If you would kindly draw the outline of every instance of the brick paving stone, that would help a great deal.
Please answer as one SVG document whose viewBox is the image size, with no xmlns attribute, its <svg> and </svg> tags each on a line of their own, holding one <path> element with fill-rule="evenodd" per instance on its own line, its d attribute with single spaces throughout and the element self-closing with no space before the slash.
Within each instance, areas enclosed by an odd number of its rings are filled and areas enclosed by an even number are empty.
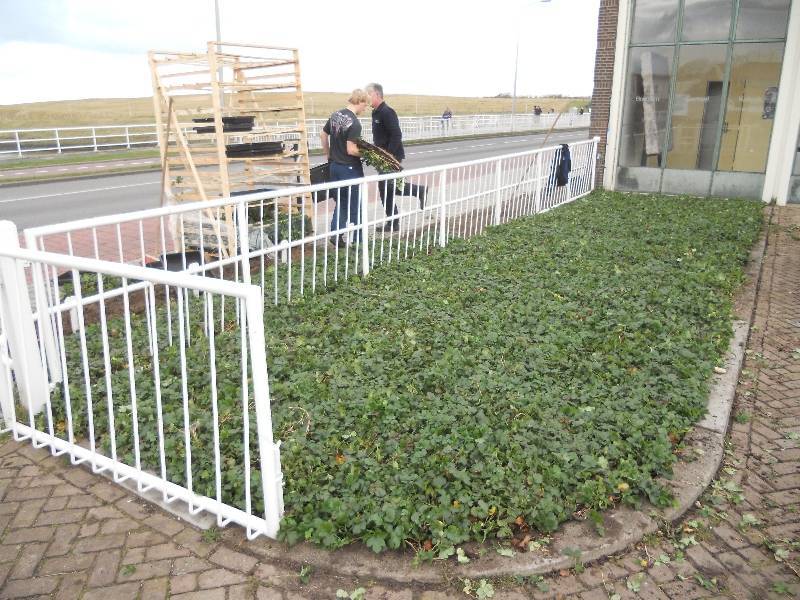
<svg viewBox="0 0 800 600">
<path fill-rule="evenodd" d="M 171 577 L 170 582 L 170 590 L 172 594 L 181 593 L 195 590 L 197 587 L 197 575 L 193 573 L 188 573 L 190 574 L 179 575 Z"/>
<path fill-rule="evenodd" d="M 281 592 L 277 589 L 268 587 L 260 586 L 256 592 L 256 600 L 282 600 L 283 596 Z"/>
<path fill-rule="evenodd" d="M 225 600 L 225 588 L 218 588 L 211 590 L 205 590 L 170 596 L 172 600 Z"/>
<path fill-rule="evenodd" d="M 86 509 L 67 509 L 48 512 L 42 512 L 39 516 L 36 522 L 36 526 L 51 525 L 58 525 L 78 522 L 83 520 L 86 512 Z"/>
<path fill-rule="evenodd" d="M 27 528 L 21 529 L 7 533 L 3 540 L 3 544 L 21 544 L 39 541 L 49 541 L 53 536 L 56 530 L 52 527 L 38 527 L 34 528 Z"/>
<path fill-rule="evenodd" d="M 167 558 L 172 558 L 185 557 L 190 555 L 190 553 L 187 549 L 178 547 L 174 544 L 169 543 L 165 544 L 162 544 L 147 548 L 147 560 L 157 560 Z"/>
<path fill-rule="evenodd" d="M 159 578 L 157 579 L 152 579 L 143 583 L 141 595 L 139 600 L 162 600 L 167 596 L 169 581 L 167 578 Z"/>
<path fill-rule="evenodd" d="M 224 569 L 214 569 L 212 570 L 203 572 L 198 575 L 198 586 L 202 589 L 212 588 L 245 582 L 247 577 L 241 574 Z"/>
<path fill-rule="evenodd" d="M 41 509 L 47 500 L 41 499 L 34 499 L 22 503 L 22 506 L 11 521 L 10 526 L 12 528 L 28 528 L 33 526 Z"/>
<path fill-rule="evenodd" d="M 132 582 L 119 585 L 115 585 L 98 589 L 91 590 L 85 593 L 81 600 L 134 600 L 138 596 L 140 587 L 139 582 Z"/>
<path fill-rule="evenodd" d="M 149 506 L 134 498 L 122 497 L 116 504 L 117 509 L 128 516 L 141 521 L 149 518 L 153 511 Z"/>
<path fill-rule="evenodd" d="M 47 511 L 60 510 L 66 507 L 68 501 L 68 497 L 57 497 L 48 499 L 42 509 L 43 511 Z"/>
<path fill-rule="evenodd" d="M 125 544 L 125 536 L 120 534 L 114 534 L 116 535 L 98 536 L 88 538 L 78 541 L 75 545 L 76 552 L 93 552 L 106 550 L 114 548 L 119 548 Z"/>
<path fill-rule="evenodd" d="M 69 573 L 62 578 L 55 600 L 74 600 L 80 597 L 80 594 L 85 584 L 87 577 L 85 573 L 80 572 L 78 573 Z"/>
<path fill-rule="evenodd" d="M 81 492 L 79 489 L 69 484 L 61 484 L 63 485 L 56 486 L 52 493 L 52 497 L 68 496 L 72 496 L 80 494 Z"/>
<path fill-rule="evenodd" d="M 34 573 L 47 548 L 47 543 L 39 543 L 37 544 L 28 544 L 22 549 L 9 576 L 9 579 L 29 579 Z"/>
<path fill-rule="evenodd" d="M 251 600 L 255 594 L 255 589 L 252 584 L 246 583 L 248 584 L 241 584 L 228 587 L 228 591 L 227 600 Z"/>
<path fill-rule="evenodd" d="M 17 556 L 18 556 L 21 545 L 0 545 L 0 563 L 3 563 L 16 560 Z"/>
<path fill-rule="evenodd" d="M 114 550 L 99 553 L 89 579 L 88 585 L 91 587 L 107 586 L 115 581 L 121 554 L 121 550 Z"/>
<path fill-rule="evenodd" d="M 103 500 L 107 502 L 112 503 L 121 498 L 126 496 L 126 492 L 121 487 L 106 481 L 100 481 L 102 482 L 96 483 L 88 488 L 89 491 Z"/>
<path fill-rule="evenodd" d="M 166 542 L 167 538 L 151 530 L 136 532 L 128 535 L 127 542 L 128 547 L 134 547 L 158 545 Z"/>
<path fill-rule="evenodd" d="M 124 554 L 122 559 L 121 564 L 135 564 L 139 563 L 144 562 L 145 558 L 146 548 L 144 547 L 139 547 L 126 550 Z"/>
<path fill-rule="evenodd" d="M 101 505 L 103 506 L 96 507 L 89 510 L 87 516 L 88 519 L 101 521 L 107 519 L 120 519 L 127 516 L 112 506 L 106 505 Z"/>
<path fill-rule="evenodd" d="M 147 519 L 147 525 L 158 531 L 171 537 L 176 535 L 183 530 L 184 526 L 175 519 L 162 514 L 152 514 Z"/>
<path fill-rule="evenodd" d="M 171 560 L 161 560 L 159 561 L 142 563 L 134 565 L 127 565 L 120 568 L 117 578 L 118 582 L 135 581 L 148 579 L 169 575 L 171 568 Z"/>
<path fill-rule="evenodd" d="M 601 587 L 597 588 L 594 588 L 591 590 L 580 593 L 580 600 L 608 600 L 609 596 L 605 589 Z"/>
<path fill-rule="evenodd" d="M 89 568 L 92 564 L 95 558 L 95 554 L 75 554 L 62 557 L 46 559 L 41 563 L 38 573 L 41 575 L 49 575 L 74 571 L 81 571 Z"/>
<path fill-rule="evenodd" d="M 251 571 L 258 561 L 256 558 L 239 552 L 233 551 L 225 547 L 221 547 L 209 557 L 210 561 L 223 567 L 236 571 L 247 573 Z"/>
<path fill-rule="evenodd" d="M 71 509 L 76 508 L 91 508 L 100 506 L 101 502 L 95 496 L 88 494 L 78 495 L 69 497 L 67 507 Z"/>
<path fill-rule="evenodd" d="M 60 580 L 55 577 L 44 577 L 40 578 L 28 578 L 24 580 L 10 581 L 3 587 L 2 594 L 2 598 L 9 599 L 27 597 L 40 594 L 51 594 L 58 586 Z"/>
<path fill-rule="evenodd" d="M 211 564 L 207 561 L 196 557 L 188 557 L 184 558 L 179 558 L 174 561 L 173 566 L 173 575 L 179 575 L 201 571 L 209 570 L 213 568 Z"/>
<path fill-rule="evenodd" d="M 139 523 L 129 518 L 122 518 L 120 519 L 110 519 L 100 524 L 100 528 L 99 532 L 101 535 L 116 534 L 135 530 L 140 527 Z"/>
</svg>

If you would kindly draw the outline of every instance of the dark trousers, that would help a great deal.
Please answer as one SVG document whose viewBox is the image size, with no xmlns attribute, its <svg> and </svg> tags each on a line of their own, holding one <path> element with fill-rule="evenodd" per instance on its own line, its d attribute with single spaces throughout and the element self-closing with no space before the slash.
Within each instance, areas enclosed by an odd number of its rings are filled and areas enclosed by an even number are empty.
<svg viewBox="0 0 800 600">
<path fill-rule="evenodd" d="M 357 225 L 361 224 L 359 185 L 351 185 L 331 190 L 331 196 L 336 200 L 336 204 L 331 223 L 331 231 L 345 228 L 350 223 Z M 330 182 L 334 182 L 363 177 L 363 169 L 360 165 L 347 165 L 330 162 Z M 359 228 L 356 235 L 356 240 L 362 240 L 362 233 Z"/>
<path fill-rule="evenodd" d="M 402 192 L 396 189 L 395 181 L 391 180 L 378 182 L 379 193 L 384 207 L 386 216 L 389 217 L 399 214 L 394 199 L 395 193 L 416 197 L 420 200 L 420 208 L 424 207 L 424 200 L 427 191 L 425 186 L 414 184 L 406 181 Z"/>
</svg>

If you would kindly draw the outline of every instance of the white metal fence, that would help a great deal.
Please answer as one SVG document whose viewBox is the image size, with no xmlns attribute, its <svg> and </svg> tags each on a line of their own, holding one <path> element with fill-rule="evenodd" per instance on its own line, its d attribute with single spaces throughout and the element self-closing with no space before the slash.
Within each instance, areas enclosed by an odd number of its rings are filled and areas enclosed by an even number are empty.
<svg viewBox="0 0 800 600">
<path fill-rule="evenodd" d="M 155 123 L 134 125 L 98 125 L 92 126 L 7 130 L 0 130 L 0 156 L 14 156 L 21 157 L 43 153 L 60 153 L 74 151 L 95 151 L 129 149 L 157 146 L 158 141 Z M 434 116 L 400 117 L 401 129 L 406 140 L 417 140 L 485 134 L 548 129 L 555 124 L 556 129 L 585 128 L 589 127 L 589 114 L 566 113 L 560 116 L 552 113 L 538 116 L 531 114 L 518 114 L 513 117 L 509 114 L 455 116 L 447 120 Z M 319 134 L 327 119 L 307 119 L 309 148 L 321 148 Z M 362 120 L 365 139 L 371 140 L 371 127 L 368 117 Z M 184 129 L 190 130 L 197 124 L 183 124 Z"/>
<path fill-rule="evenodd" d="M 6 222 L 0 236 L 0 403 L 5 424 L 16 436 L 113 474 L 116 480 L 132 479 L 142 489 L 159 489 L 166 501 L 183 500 L 193 512 L 205 510 L 217 515 L 220 526 L 233 521 L 247 527 L 248 537 L 276 534 L 282 509 L 282 479 L 278 446 L 273 439 L 270 405 L 284 400 L 270 397 L 269 370 L 264 335 L 264 304 L 283 304 L 349 278 L 446 246 L 451 240 L 479 235 L 488 227 L 552 209 L 588 194 L 593 187 L 597 138 L 568 146 L 572 169 L 566 181 L 561 170 L 567 151 L 563 146 L 450 165 L 177 206 L 30 229 L 25 231 L 26 250 L 18 249 L 15 226 Z M 384 210 L 391 193 L 399 212 Z M 347 219 L 330 219 L 348 204 Z"/>
</svg>

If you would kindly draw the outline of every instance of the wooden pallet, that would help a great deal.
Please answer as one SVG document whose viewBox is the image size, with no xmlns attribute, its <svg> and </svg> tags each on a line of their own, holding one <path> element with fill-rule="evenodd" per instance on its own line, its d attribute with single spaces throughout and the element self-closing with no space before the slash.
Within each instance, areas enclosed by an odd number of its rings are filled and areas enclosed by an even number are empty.
<svg viewBox="0 0 800 600">
<path fill-rule="evenodd" d="M 298 49 L 209 41 L 205 53 L 149 52 L 155 111 L 162 162 L 162 205 L 168 197 L 171 202 L 209 201 L 256 189 L 277 189 L 310 184 L 308 145 Z M 277 154 L 250 156 L 228 156 L 225 145 L 270 142 L 283 142 L 283 151 Z M 218 225 L 208 224 L 218 233 L 223 231 L 226 254 L 231 255 L 235 252 L 236 241 L 226 232 L 235 231 L 233 209 L 228 206 L 221 212 Z M 248 131 L 225 131 L 223 117 L 253 116 L 253 127 Z M 187 127 L 185 122 L 192 118 L 204 119 L 203 123 Z M 285 210 L 298 210 L 296 202 L 284 202 Z M 310 209 L 311 195 L 301 200 Z M 200 133 L 193 126 L 202 125 Z M 200 238 L 199 234 L 194 236 L 195 244 Z"/>
</svg>

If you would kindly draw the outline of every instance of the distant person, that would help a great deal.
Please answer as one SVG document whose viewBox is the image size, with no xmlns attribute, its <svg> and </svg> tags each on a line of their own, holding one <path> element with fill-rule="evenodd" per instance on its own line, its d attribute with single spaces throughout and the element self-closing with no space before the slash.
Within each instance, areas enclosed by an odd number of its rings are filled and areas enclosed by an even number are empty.
<svg viewBox="0 0 800 600">
<path fill-rule="evenodd" d="M 348 100 L 346 107 L 333 113 L 324 126 L 320 135 L 323 153 L 329 162 L 331 182 L 360 178 L 364 176 L 360 155 L 356 142 L 362 135 L 362 127 L 358 117 L 367 108 L 368 96 L 364 90 L 355 89 Z M 337 200 L 331 223 L 331 231 L 343 229 L 350 223 L 361 225 L 359 194 L 359 185 L 353 185 L 333 190 Z M 339 247 L 345 246 L 348 242 L 348 234 L 343 234 L 331 239 L 331 243 Z M 362 241 L 362 233 L 359 228 L 356 238 Z"/>
<path fill-rule="evenodd" d="M 552 108 L 550 108 L 548 112 L 551 114 L 554 113 L 554 109 Z"/>
<path fill-rule="evenodd" d="M 450 108 L 446 107 L 441 117 L 442 121 L 442 130 L 449 130 L 450 124 L 453 114 Z"/>
<path fill-rule="evenodd" d="M 373 144 L 389 152 L 400 162 L 405 158 L 405 154 L 402 139 L 402 133 L 396 111 L 387 104 L 384 100 L 382 84 L 372 83 L 365 87 L 372 110 L 372 122 Z M 394 198 L 396 192 L 395 181 L 389 180 L 379 182 L 378 189 L 387 217 L 395 217 L 384 226 L 384 231 L 398 231 L 400 223 L 397 217 L 399 211 L 395 205 Z M 420 209 L 423 209 L 427 191 L 425 186 L 417 185 L 406 181 L 402 194 L 418 197 Z"/>
<path fill-rule="evenodd" d="M 583 107 L 582 107 L 580 108 L 579 109 L 579 115 L 583 115 L 584 113 L 585 112 Z"/>
</svg>

